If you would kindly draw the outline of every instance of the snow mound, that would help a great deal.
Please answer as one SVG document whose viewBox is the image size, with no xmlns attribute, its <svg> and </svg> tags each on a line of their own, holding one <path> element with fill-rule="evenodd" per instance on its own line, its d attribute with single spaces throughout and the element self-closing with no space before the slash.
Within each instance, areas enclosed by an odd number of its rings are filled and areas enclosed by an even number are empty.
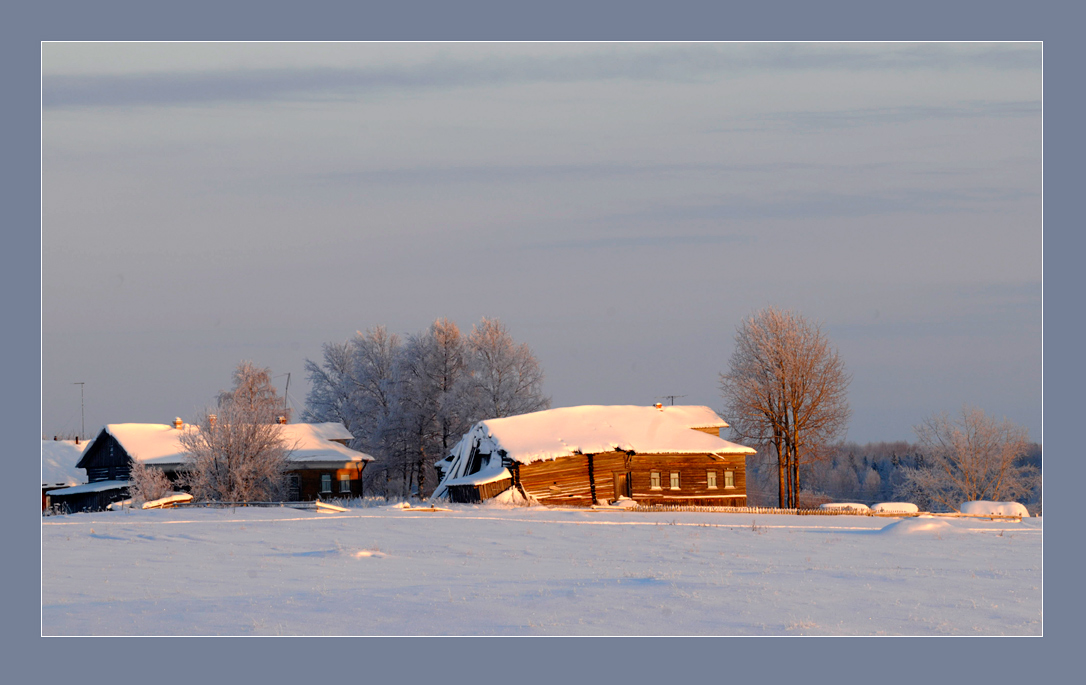
<svg viewBox="0 0 1086 685">
<path fill-rule="evenodd" d="M 950 532 L 952 528 L 949 522 L 931 517 L 920 516 L 922 517 L 909 518 L 893 522 L 880 530 L 881 534 L 898 535 L 925 534 Z"/>
<path fill-rule="evenodd" d="M 860 511 L 865 512 L 870 510 L 867 505 L 860 503 L 823 503 L 819 508 L 823 510 L 837 510 Z"/>
<path fill-rule="evenodd" d="M 1001 515 L 1029 517 L 1029 514 L 1025 506 L 1017 502 L 1004 502 L 988 501 L 980 500 L 982 501 L 965 502 L 960 505 L 960 512 L 964 514 L 981 515 Z"/>
<path fill-rule="evenodd" d="M 486 500 L 486 504 L 495 504 L 505 506 L 527 506 L 531 503 L 514 487 L 510 487 L 497 495 Z"/>
<path fill-rule="evenodd" d="M 918 509 L 917 505 L 905 502 L 885 502 L 875 504 L 871 511 L 883 513 L 917 513 Z"/>
<path fill-rule="evenodd" d="M 142 509 L 163 508 L 178 503 L 193 501 L 193 495 L 186 493 L 176 493 L 156 500 L 144 502 L 142 505 Z"/>
<path fill-rule="evenodd" d="M 624 508 L 622 509 L 631 508 L 638 506 L 636 501 L 630 498 L 626 497 L 622 497 L 610 504 L 611 507 Z"/>
<path fill-rule="evenodd" d="M 356 552 L 352 555 L 356 558 L 381 557 L 386 557 L 387 554 L 378 550 L 369 550 L 365 549 Z"/>
</svg>

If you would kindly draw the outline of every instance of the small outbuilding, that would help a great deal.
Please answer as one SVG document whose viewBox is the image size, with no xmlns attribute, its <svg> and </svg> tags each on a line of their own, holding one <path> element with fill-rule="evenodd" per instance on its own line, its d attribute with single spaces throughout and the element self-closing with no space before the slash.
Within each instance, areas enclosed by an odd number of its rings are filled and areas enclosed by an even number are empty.
<svg viewBox="0 0 1086 685">
<path fill-rule="evenodd" d="M 177 419 L 171 424 L 110 424 L 104 427 L 86 449 L 76 466 L 87 471 L 87 484 L 50 492 L 54 502 L 66 502 L 71 511 L 103 510 L 109 503 L 126 498 L 130 472 L 133 461 L 160 468 L 173 480 L 184 470 L 187 460 L 179 438 L 184 432 L 200 430 Z M 347 447 L 353 436 L 343 425 L 332 423 L 282 424 L 282 435 L 289 451 L 287 472 L 289 488 L 288 499 L 292 501 L 312 500 L 318 498 L 362 496 L 362 472 L 372 456 Z"/>
<path fill-rule="evenodd" d="M 680 504 L 746 506 L 745 459 L 756 450 L 721 439 L 719 432 L 728 425 L 710 408 L 702 406 L 591 406 L 561 408 L 478 422 L 465 434 L 449 455 L 436 465 L 443 478 L 432 497 L 457 502 L 479 502 L 514 487 L 524 498 L 544 504 L 586 506 L 630 500 L 642 504 Z"/>
</svg>

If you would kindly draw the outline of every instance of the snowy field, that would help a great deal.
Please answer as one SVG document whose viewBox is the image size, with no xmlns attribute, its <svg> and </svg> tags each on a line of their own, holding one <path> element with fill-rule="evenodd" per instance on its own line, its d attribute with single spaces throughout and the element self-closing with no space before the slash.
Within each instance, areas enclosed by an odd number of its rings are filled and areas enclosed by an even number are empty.
<svg viewBox="0 0 1086 685">
<path fill-rule="evenodd" d="M 974 519 L 901 519 L 855 516 L 794 516 L 709 513 L 661 513 L 454 505 L 452 511 L 429 513 L 386 507 L 362 508 L 338 515 L 286 509 L 186 509 L 108 512 L 42 519 L 42 634 L 50 635 L 1040 635 L 1042 630 L 1041 518 L 1006 523 Z"/>
</svg>

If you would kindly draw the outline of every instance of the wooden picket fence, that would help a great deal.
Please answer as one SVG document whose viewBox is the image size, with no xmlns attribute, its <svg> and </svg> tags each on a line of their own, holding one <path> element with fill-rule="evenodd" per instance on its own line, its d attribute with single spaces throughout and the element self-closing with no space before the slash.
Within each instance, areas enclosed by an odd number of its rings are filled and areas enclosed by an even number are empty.
<svg viewBox="0 0 1086 685">
<path fill-rule="evenodd" d="M 1008 520 L 1021 521 L 1021 515 L 995 515 L 951 513 L 911 512 L 906 513 L 884 512 L 844 509 L 792 508 L 764 507 L 733 507 L 698 505 L 668 504 L 664 505 L 639 505 L 626 509 L 627 511 L 648 512 L 683 512 L 706 513 L 726 513 L 772 515 L 862 516 L 903 518 L 923 515 L 956 518 L 980 518 L 992 520 Z"/>
</svg>

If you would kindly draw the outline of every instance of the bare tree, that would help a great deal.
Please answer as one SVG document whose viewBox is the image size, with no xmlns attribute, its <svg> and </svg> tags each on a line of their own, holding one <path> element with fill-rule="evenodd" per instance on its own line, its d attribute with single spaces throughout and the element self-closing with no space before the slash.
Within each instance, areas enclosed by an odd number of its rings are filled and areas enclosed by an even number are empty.
<svg viewBox="0 0 1086 685">
<path fill-rule="evenodd" d="M 233 389 L 220 394 L 216 413 L 205 412 L 195 426 L 181 433 L 180 442 L 188 458 L 182 481 L 197 499 L 217 501 L 265 501 L 281 499 L 285 490 L 285 474 L 289 449 L 283 438 L 279 418 L 285 417 L 283 404 L 271 383 L 269 369 L 256 367 L 250 362 L 241 362 L 235 372 Z"/>
<path fill-rule="evenodd" d="M 963 406 L 959 417 L 953 421 L 946 413 L 933 415 L 914 428 L 924 457 L 923 467 L 906 471 L 904 488 L 914 490 L 931 501 L 949 510 L 957 511 L 962 502 L 985 500 L 1003 501 L 1027 499 L 1036 485 L 1039 473 L 1036 467 L 1021 462 L 1031 448 L 1026 429 L 1007 420 L 998 421 L 977 408 Z"/>
<path fill-rule="evenodd" d="M 148 501 L 152 501 L 168 496 L 173 490 L 173 485 L 163 470 L 154 466 L 147 465 L 134 459 L 130 471 L 130 479 L 129 492 L 134 504 L 141 504 Z"/>
<path fill-rule="evenodd" d="M 516 344 L 504 325 L 499 320 L 485 318 L 474 327 L 468 339 L 468 346 L 470 351 L 473 385 L 479 405 L 475 413 L 481 419 L 506 417 L 550 408 L 550 399 L 542 394 L 543 371 L 531 350 L 525 343 Z"/>
<path fill-rule="evenodd" d="M 778 500 L 781 507 L 793 507 L 798 505 L 800 464 L 821 457 L 825 448 L 839 439 L 845 431 L 851 414 L 847 399 L 847 389 L 851 380 L 837 351 L 833 349 L 820 327 L 808 321 L 800 314 L 769 307 L 751 316 L 738 327 L 728 372 L 719 376 L 733 438 L 763 448 L 772 447 L 778 466 Z"/>
</svg>

